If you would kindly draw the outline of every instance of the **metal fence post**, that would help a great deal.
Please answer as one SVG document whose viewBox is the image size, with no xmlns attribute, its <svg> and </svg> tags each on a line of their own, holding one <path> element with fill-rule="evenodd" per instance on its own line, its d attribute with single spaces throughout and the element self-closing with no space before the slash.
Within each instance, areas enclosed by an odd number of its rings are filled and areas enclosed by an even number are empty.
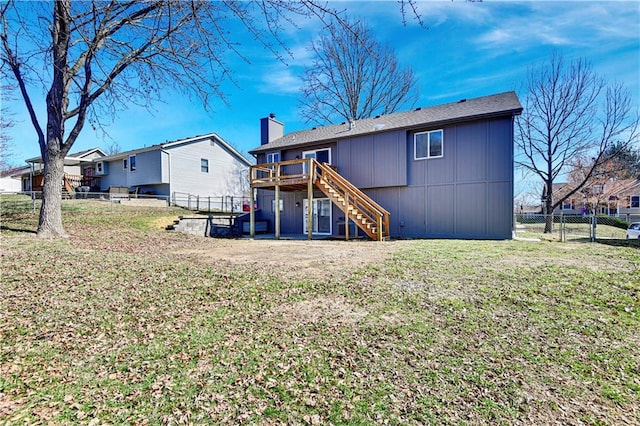
<svg viewBox="0 0 640 426">
<path fill-rule="evenodd" d="M 591 242 L 595 242 L 597 237 L 596 236 L 597 221 L 597 217 L 595 213 L 593 213 L 592 218 L 592 227 L 591 238 Z"/>
</svg>

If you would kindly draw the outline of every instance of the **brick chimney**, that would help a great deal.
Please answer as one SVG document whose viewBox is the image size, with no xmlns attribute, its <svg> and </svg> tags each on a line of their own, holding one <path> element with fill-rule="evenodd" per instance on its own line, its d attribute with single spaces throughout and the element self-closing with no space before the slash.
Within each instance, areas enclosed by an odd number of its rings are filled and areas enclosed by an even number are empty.
<svg viewBox="0 0 640 426">
<path fill-rule="evenodd" d="M 272 113 L 267 117 L 260 119 L 261 135 L 261 145 L 264 145 L 284 136 L 284 124 L 280 122 L 275 119 L 276 115 Z"/>
</svg>

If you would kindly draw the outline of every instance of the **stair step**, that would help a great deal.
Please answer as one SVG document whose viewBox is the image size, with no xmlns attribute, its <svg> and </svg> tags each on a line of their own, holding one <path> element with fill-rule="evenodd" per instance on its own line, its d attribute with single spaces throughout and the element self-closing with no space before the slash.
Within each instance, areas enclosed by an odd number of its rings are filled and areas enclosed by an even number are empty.
<svg viewBox="0 0 640 426">
<path fill-rule="evenodd" d="M 315 182 L 317 187 L 335 204 L 345 212 L 348 219 L 352 221 L 371 238 L 375 240 L 382 239 L 388 239 L 388 236 L 382 236 L 378 235 L 379 226 L 378 225 L 378 220 L 372 220 L 371 216 L 377 214 L 365 207 L 352 204 L 356 200 L 346 196 L 346 191 L 351 189 L 344 189 L 339 181 L 332 181 L 332 172 L 327 172 L 325 176 L 320 175 Z M 354 191 L 355 197 L 362 197 L 367 200 L 366 194 L 359 194 Z"/>
</svg>

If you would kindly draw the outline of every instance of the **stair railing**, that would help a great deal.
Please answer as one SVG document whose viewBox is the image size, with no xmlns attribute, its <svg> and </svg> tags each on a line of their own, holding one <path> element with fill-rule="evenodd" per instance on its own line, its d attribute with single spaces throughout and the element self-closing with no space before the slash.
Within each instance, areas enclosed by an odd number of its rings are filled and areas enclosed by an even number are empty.
<svg viewBox="0 0 640 426">
<path fill-rule="evenodd" d="M 353 206 L 371 223 L 376 224 L 376 230 L 375 239 L 380 240 L 389 236 L 389 221 L 390 213 L 365 194 L 358 188 L 335 171 L 330 165 L 313 160 L 313 164 L 317 171 L 316 176 L 325 181 L 345 200 L 344 211 L 348 218 L 349 214 L 349 205 Z M 372 232 L 366 229 L 356 220 L 353 221 L 370 236 L 372 236 Z"/>
</svg>

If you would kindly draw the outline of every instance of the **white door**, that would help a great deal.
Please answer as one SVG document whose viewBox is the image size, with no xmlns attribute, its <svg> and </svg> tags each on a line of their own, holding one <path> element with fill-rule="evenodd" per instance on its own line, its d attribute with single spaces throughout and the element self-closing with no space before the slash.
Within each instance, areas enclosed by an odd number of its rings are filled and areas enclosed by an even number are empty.
<svg viewBox="0 0 640 426">
<path fill-rule="evenodd" d="M 312 199 L 312 233 L 319 234 L 331 235 L 331 203 L 329 199 Z M 303 199 L 303 233 L 307 234 L 308 230 L 307 226 L 308 222 L 308 199 Z"/>
</svg>

